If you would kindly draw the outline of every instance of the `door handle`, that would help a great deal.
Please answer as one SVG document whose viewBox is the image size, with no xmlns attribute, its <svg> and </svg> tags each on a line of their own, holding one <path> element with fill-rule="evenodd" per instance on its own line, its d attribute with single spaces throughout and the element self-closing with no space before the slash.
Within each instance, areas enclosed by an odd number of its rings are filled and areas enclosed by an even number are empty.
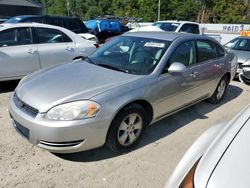
<svg viewBox="0 0 250 188">
<path fill-rule="evenodd" d="M 199 72 L 193 72 L 189 74 L 191 75 L 190 76 L 194 78 L 197 78 L 199 76 Z"/>
<path fill-rule="evenodd" d="M 73 48 L 69 46 L 68 47 L 67 45 L 66 50 L 71 51 L 73 50 Z"/>
</svg>

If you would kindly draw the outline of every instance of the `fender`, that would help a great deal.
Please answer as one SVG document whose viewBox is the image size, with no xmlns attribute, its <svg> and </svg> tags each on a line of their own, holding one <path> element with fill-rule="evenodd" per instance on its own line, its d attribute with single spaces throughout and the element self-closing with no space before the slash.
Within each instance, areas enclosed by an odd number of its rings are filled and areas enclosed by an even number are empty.
<svg viewBox="0 0 250 188">
<path fill-rule="evenodd" d="M 191 146 L 184 155 L 178 164 L 176 168 L 169 179 L 168 180 L 164 188 L 168 188 L 179 187 L 181 182 L 182 182 L 186 175 L 196 162 L 197 162 L 207 149 L 214 139 L 223 128 L 225 127 L 226 123 L 221 123 L 219 124 L 214 126 L 205 131 Z"/>
</svg>

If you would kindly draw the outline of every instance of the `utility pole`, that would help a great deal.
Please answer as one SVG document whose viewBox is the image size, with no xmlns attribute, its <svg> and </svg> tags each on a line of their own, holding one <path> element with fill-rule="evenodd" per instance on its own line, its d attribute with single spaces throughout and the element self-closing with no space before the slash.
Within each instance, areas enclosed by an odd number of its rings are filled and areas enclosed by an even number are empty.
<svg viewBox="0 0 250 188">
<path fill-rule="evenodd" d="M 70 5 L 68 0 L 66 0 L 67 8 L 67 12 L 69 18 L 70 15 Z"/>
<path fill-rule="evenodd" d="M 161 2 L 162 1 L 158 0 L 158 21 L 160 21 L 160 13 L 161 9 L 160 11 L 161 7 Z"/>
</svg>

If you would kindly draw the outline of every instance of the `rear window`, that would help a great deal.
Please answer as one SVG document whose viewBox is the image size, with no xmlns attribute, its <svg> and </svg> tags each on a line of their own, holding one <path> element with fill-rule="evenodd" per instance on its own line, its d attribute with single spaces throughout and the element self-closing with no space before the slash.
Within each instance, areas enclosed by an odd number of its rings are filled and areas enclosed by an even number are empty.
<svg viewBox="0 0 250 188">
<path fill-rule="evenodd" d="M 197 44 L 198 52 L 198 58 L 199 62 L 205 61 L 216 58 L 217 56 L 217 50 L 215 46 L 214 45 L 207 41 L 197 41 L 196 44 Z"/>
<path fill-rule="evenodd" d="M 165 31 L 175 31 L 180 24 L 176 23 L 167 23 L 157 22 L 152 25 L 155 26 Z"/>
<path fill-rule="evenodd" d="M 18 23 L 22 21 L 24 19 L 20 17 L 14 17 L 6 21 L 6 23 Z"/>
</svg>

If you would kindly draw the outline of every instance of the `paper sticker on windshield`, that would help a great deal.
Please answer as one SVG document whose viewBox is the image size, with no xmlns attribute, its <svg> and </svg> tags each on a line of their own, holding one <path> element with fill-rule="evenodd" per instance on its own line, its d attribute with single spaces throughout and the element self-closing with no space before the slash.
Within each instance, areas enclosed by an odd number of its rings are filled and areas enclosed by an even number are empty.
<svg viewBox="0 0 250 188">
<path fill-rule="evenodd" d="M 144 46 L 149 47 L 163 48 L 165 47 L 165 44 L 163 43 L 151 42 L 147 42 L 147 44 L 146 42 Z"/>
</svg>

